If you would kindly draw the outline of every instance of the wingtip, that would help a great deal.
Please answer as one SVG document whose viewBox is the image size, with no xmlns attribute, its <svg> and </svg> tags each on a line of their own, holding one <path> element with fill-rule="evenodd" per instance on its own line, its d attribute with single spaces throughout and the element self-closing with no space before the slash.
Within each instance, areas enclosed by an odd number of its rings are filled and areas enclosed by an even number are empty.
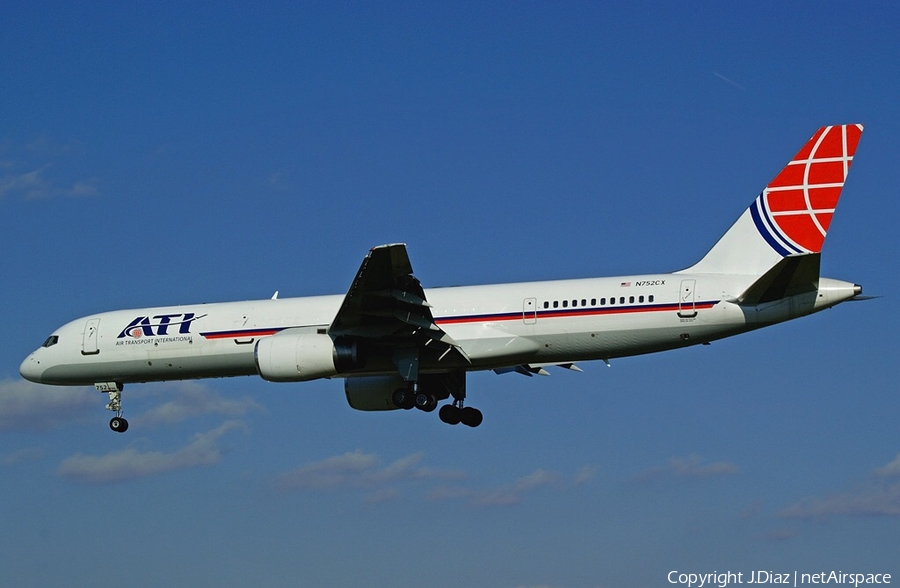
<svg viewBox="0 0 900 588">
<path fill-rule="evenodd" d="M 388 249 L 394 247 L 406 247 L 406 243 L 387 243 L 378 245 L 371 248 L 370 251 L 374 251 L 380 249 Z"/>
</svg>

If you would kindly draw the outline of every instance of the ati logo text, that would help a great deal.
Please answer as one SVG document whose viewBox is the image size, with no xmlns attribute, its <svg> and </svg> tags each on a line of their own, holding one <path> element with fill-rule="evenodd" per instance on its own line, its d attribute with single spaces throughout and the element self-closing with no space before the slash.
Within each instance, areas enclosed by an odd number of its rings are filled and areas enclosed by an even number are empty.
<svg viewBox="0 0 900 588">
<path fill-rule="evenodd" d="M 136 317 L 130 324 L 123 329 L 117 338 L 123 338 L 128 337 L 135 338 L 175 334 L 174 330 L 177 326 L 177 334 L 189 334 L 192 322 L 201 318 L 206 315 L 197 316 L 193 313 L 178 314 L 164 314 L 151 317 L 143 316 Z"/>
</svg>

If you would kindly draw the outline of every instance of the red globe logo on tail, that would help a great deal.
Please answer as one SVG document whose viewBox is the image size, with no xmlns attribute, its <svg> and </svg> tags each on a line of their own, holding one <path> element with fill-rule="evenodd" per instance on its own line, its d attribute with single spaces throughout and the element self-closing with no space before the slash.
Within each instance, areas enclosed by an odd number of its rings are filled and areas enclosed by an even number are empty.
<svg viewBox="0 0 900 588">
<path fill-rule="evenodd" d="M 798 153 L 768 185 L 758 199 L 759 212 L 763 214 L 766 220 L 760 231 L 764 230 L 790 253 L 816 253 L 820 252 L 863 129 L 863 124 L 851 125 L 821 127 Z"/>
</svg>

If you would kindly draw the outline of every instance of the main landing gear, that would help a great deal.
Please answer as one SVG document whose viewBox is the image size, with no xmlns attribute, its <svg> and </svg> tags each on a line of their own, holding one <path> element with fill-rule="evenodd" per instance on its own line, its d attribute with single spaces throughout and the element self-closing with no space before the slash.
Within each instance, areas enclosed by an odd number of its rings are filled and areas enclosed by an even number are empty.
<svg viewBox="0 0 900 588">
<path fill-rule="evenodd" d="M 107 410 L 115 412 L 115 416 L 109 422 L 110 429 L 116 432 L 123 433 L 128 429 L 128 421 L 122 417 L 121 396 L 123 385 L 115 382 L 95 383 L 95 389 L 101 392 L 109 394 L 109 402 L 106 406 Z"/>
<path fill-rule="evenodd" d="M 479 410 L 472 407 L 464 407 L 465 394 L 463 389 L 462 393 L 454 391 L 452 404 L 445 405 L 440 408 L 439 417 L 442 422 L 452 425 L 456 425 L 461 423 L 470 427 L 477 427 L 483 422 L 483 414 Z M 392 395 L 391 399 L 395 406 L 407 410 L 414 408 L 430 413 L 436 409 L 439 401 L 436 396 L 416 389 L 418 387 L 414 385 L 408 388 L 398 388 Z"/>
<path fill-rule="evenodd" d="M 452 425 L 461 423 L 470 427 L 477 427 L 483 422 L 483 416 L 480 410 L 470 407 L 462 407 L 462 401 L 455 400 L 453 403 L 442 406 L 439 412 L 439 417 L 442 422 Z"/>
</svg>

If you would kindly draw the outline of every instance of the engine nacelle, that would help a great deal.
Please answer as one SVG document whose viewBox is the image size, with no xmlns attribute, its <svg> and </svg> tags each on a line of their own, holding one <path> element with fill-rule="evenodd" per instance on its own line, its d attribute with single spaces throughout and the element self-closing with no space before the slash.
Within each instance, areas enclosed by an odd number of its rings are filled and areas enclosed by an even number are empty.
<svg viewBox="0 0 900 588">
<path fill-rule="evenodd" d="M 356 343 L 332 339 L 328 334 L 308 333 L 293 333 L 289 330 L 258 340 L 255 349 L 255 359 L 257 370 L 261 377 L 267 380 L 277 382 L 304 381 L 335 376 L 341 373 L 360 367 L 361 363 Z"/>
<path fill-rule="evenodd" d="M 350 406 L 355 409 L 365 411 L 393 410 L 399 408 L 392 402 L 392 395 L 396 389 L 405 388 L 409 385 L 398 375 L 350 377 L 345 379 L 345 395 Z"/>
</svg>

